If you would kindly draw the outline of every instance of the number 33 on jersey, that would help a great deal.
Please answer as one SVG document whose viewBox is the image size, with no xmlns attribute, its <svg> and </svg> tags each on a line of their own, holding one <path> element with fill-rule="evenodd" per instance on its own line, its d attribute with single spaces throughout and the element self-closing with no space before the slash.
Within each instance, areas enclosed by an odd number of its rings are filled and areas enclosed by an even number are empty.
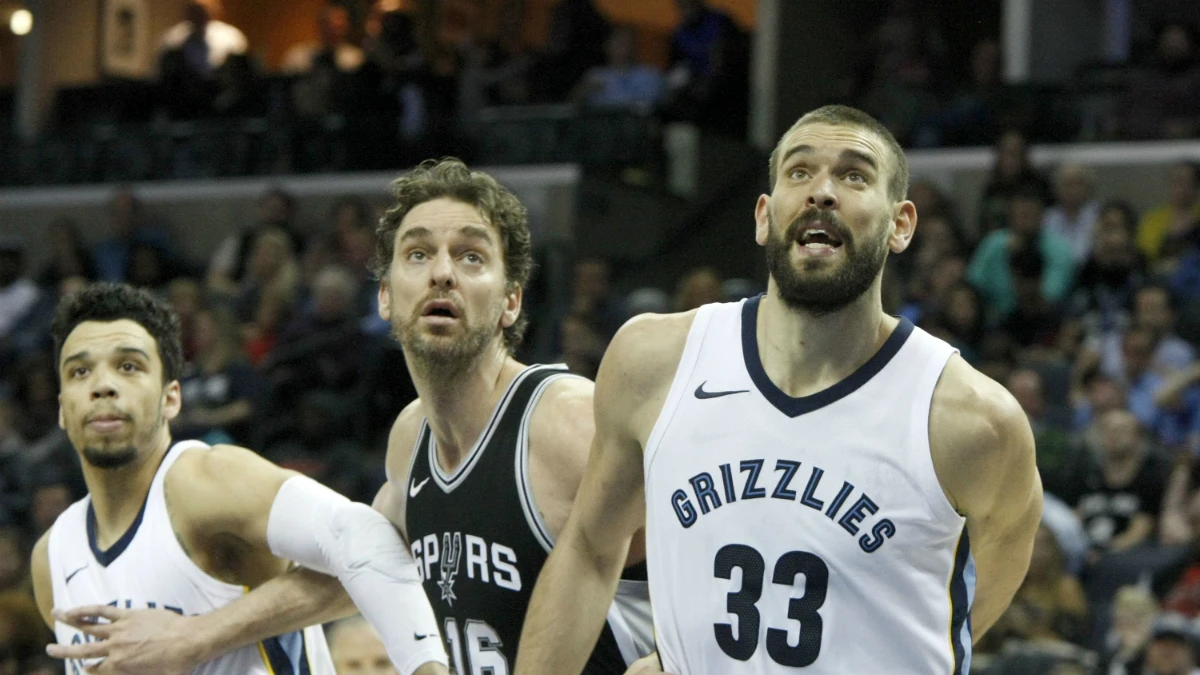
<svg viewBox="0 0 1200 675">
<path fill-rule="evenodd" d="M 953 348 L 903 320 L 875 356 L 839 384 L 812 396 L 790 398 L 763 373 L 754 331 L 758 299 L 742 303 L 704 306 L 697 314 L 669 394 L 645 447 L 648 565 L 657 644 L 665 671 L 692 675 L 727 673 L 830 675 L 865 673 L 960 675 L 969 671 L 971 637 L 969 618 L 975 575 L 964 520 L 948 503 L 935 474 L 928 441 L 928 417 L 934 389 Z"/>
</svg>

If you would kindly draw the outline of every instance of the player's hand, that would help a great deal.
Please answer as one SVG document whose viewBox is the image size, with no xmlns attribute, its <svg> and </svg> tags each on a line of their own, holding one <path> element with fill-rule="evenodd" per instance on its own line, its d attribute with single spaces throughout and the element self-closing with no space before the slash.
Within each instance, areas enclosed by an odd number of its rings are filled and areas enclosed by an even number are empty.
<svg viewBox="0 0 1200 675">
<path fill-rule="evenodd" d="M 626 671 L 625 675 L 652 675 L 664 673 L 660 665 L 657 653 L 655 652 L 634 662 Z"/>
<path fill-rule="evenodd" d="M 188 619 L 174 612 L 160 609 L 132 610 L 101 605 L 79 607 L 68 610 L 54 609 L 53 618 L 83 632 L 97 641 L 75 644 L 49 644 L 46 652 L 55 659 L 90 660 L 104 659 L 88 668 L 89 675 L 188 675 L 202 660 L 190 646 Z"/>
</svg>

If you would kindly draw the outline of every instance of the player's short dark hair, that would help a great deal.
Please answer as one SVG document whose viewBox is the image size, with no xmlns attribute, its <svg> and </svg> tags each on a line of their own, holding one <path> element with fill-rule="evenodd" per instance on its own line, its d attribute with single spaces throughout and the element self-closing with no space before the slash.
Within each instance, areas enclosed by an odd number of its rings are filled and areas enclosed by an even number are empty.
<svg viewBox="0 0 1200 675">
<path fill-rule="evenodd" d="M 426 160 L 411 171 L 392 182 L 391 189 L 394 201 L 381 218 L 376 229 L 376 249 L 373 264 L 373 271 L 377 279 L 385 279 L 394 254 L 395 234 L 405 216 L 419 204 L 441 198 L 448 198 L 476 208 L 487 221 L 499 230 L 506 280 L 509 289 L 524 288 L 530 277 L 533 264 L 527 211 L 515 195 L 486 173 L 469 169 L 466 164 L 454 157 L 438 160 Z M 511 354 L 519 346 L 528 322 L 526 314 L 522 312 L 512 326 L 504 329 L 504 343 Z"/>
<path fill-rule="evenodd" d="M 52 322 L 51 331 L 54 342 L 55 368 L 59 365 L 64 342 L 77 325 L 86 321 L 109 322 L 127 319 L 139 324 L 154 338 L 163 366 L 163 383 L 179 379 L 183 366 L 180 320 L 167 303 L 148 291 L 125 284 L 99 282 L 90 284 L 79 291 L 63 298 L 58 305 Z"/>
<path fill-rule="evenodd" d="M 769 158 L 769 179 L 772 190 L 777 178 L 783 140 L 798 128 L 810 124 L 824 124 L 855 127 L 865 130 L 879 137 L 884 143 L 891 155 L 888 191 L 890 198 L 897 202 L 906 199 L 909 181 L 909 169 L 903 149 L 890 130 L 869 114 L 853 107 L 842 105 L 827 105 L 806 113 L 789 128 L 779 139 Z"/>
</svg>

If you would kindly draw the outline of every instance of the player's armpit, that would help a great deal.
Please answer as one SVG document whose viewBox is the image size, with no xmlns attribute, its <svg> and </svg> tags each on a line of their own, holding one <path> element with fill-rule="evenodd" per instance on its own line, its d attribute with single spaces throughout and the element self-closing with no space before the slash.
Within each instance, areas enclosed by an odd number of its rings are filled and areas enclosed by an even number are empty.
<svg viewBox="0 0 1200 675">
<path fill-rule="evenodd" d="M 1042 515 L 1042 483 L 1036 465 L 1033 434 L 1023 410 L 1004 388 L 975 371 L 955 356 L 947 368 L 934 399 L 934 410 L 931 416 L 931 443 L 939 479 L 957 510 L 966 517 L 970 550 L 976 569 L 976 585 L 971 615 L 974 640 L 978 640 L 1004 612 L 1025 576 L 1031 558 L 1033 543 Z"/>
</svg>

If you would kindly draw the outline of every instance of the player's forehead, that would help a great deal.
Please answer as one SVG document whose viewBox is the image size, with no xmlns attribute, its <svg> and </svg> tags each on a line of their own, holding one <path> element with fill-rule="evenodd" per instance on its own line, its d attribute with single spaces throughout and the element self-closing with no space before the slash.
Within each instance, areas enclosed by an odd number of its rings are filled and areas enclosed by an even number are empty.
<svg viewBox="0 0 1200 675">
<path fill-rule="evenodd" d="M 840 157 L 844 151 L 849 150 L 873 158 L 878 166 L 890 166 L 890 159 L 887 146 L 875 132 L 857 125 L 810 122 L 792 128 L 785 135 L 780 144 L 779 155 L 782 161 L 786 158 L 801 156 L 830 159 Z"/>
<path fill-rule="evenodd" d="M 498 231 L 477 207 L 448 197 L 442 197 L 421 203 L 411 208 L 401 221 L 396 232 L 397 241 L 420 237 L 444 237 L 456 235 L 473 236 L 477 238 L 485 238 L 494 243 L 498 240 Z"/>
<path fill-rule="evenodd" d="M 129 319 L 120 319 L 113 321 L 84 321 L 77 325 L 64 340 L 61 357 L 64 363 L 73 357 L 83 355 L 92 360 L 107 358 L 117 353 L 129 353 L 134 350 L 144 353 L 153 363 L 158 361 L 156 340 L 143 325 Z"/>
</svg>

